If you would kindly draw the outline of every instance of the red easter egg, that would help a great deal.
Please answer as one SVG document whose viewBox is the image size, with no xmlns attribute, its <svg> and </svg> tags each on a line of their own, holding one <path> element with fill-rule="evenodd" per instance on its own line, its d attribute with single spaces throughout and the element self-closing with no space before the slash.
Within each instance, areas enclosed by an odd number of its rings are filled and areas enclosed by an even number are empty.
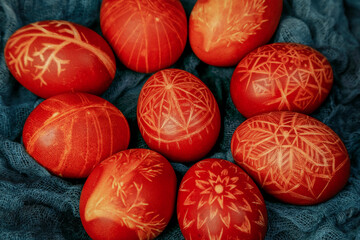
<svg viewBox="0 0 360 240">
<path fill-rule="evenodd" d="M 102 32 L 113 48 L 121 62 L 128 68 L 135 71 L 145 73 L 154 72 L 168 67 L 175 63 L 181 55 L 185 47 L 187 39 L 187 18 L 183 6 L 179 0 L 154 0 L 150 1 L 146 0 L 103 0 L 100 13 L 100 21 Z"/>
<path fill-rule="evenodd" d="M 138 125 L 141 133 L 145 141 L 150 148 L 159 152 L 170 160 L 180 162 L 186 162 L 198 160 L 207 154 L 215 144 L 220 131 L 220 123 L 221 125 L 220 112 L 216 100 L 208 87 L 199 79 L 190 73 L 179 69 L 166 69 L 153 74 L 146 82 L 142 88 L 138 99 L 137 114 Z"/>
<path fill-rule="evenodd" d="M 293 43 L 272 43 L 258 48 L 243 58 L 236 68 L 231 79 L 230 90 L 232 100 L 238 111 L 246 117 L 250 117 L 260 113 L 275 111 L 294 111 L 309 114 L 316 110 L 324 101 L 330 92 L 333 82 L 333 74 L 331 65 L 325 57 L 321 53 L 310 47 L 305 45 Z"/>
<path fill-rule="evenodd" d="M 345 146 L 336 133 L 325 124 L 307 115 L 301 113 L 276 111 L 262 114 L 252 117 L 243 122 L 234 132 L 231 143 L 231 149 L 234 159 L 265 191 L 284 202 L 301 205 L 310 205 L 326 201 L 338 193 L 346 185 L 350 172 L 350 160 Z"/>
<path fill-rule="evenodd" d="M 66 93 L 49 98 L 42 102 L 31 112 L 26 121 L 23 130 L 23 143 L 28 153 L 41 165 L 53 174 L 63 177 L 70 178 L 83 178 L 88 176 L 93 168 L 101 161 L 115 153 L 128 147 L 130 136 L 130 130 L 126 119 L 119 109 L 106 100 L 94 95 L 83 93 Z"/>
<path fill-rule="evenodd" d="M 186 173 L 181 182 L 178 194 L 177 203 L 177 215 L 180 228 L 183 235 L 187 240 L 194 239 L 200 240 L 211 239 L 242 239 L 247 240 L 264 239 L 267 229 L 267 213 L 264 200 L 257 186 L 247 174 L 238 166 L 228 161 L 220 159 L 205 159 L 193 165 Z"/>
<path fill-rule="evenodd" d="M 115 75 L 116 68 L 115 57 L 110 47 L 104 39 L 98 34 L 90 29 L 80 25 L 66 21 L 54 20 L 36 22 L 25 26 L 14 32 L 8 40 L 5 49 L 5 60 L 10 71 L 15 78 L 26 88 L 35 94 L 43 98 L 46 98 L 63 93 L 79 91 L 99 95 L 103 93 L 111 84 Z"/>
<path fill-rule="evenodd" d="M 86 231 L 93 240 L 111 240 L 124 239 L 128 240 L 147 239 L 153 239 L 161 233 L 167 225 L 170 220 L 174 210 L 176 193 L 176 175 L 170 163 L 161 155 L 151 150 L 145 149 L 130 149 L 116 153 L 99 164 L 88 177 L 83 187 L 80 199 L 80 215 L 82 223 Z"/>
<path fill-rule="evenodd" d="M 198 58 L 208 64 L 216 66 L 235 66 L 248 53 L 257 47 L 267 43 L 273 35 L 278 25 L 281 16 L 283 0 L 198 0 L 195 5 L 191 13 L 189 21 L 189 39 L 192 50 Z"/>
</svg>

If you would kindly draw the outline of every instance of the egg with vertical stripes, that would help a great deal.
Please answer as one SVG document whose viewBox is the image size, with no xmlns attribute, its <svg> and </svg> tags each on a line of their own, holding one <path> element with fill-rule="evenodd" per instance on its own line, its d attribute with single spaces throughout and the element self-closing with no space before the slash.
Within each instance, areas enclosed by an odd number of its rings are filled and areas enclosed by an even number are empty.
<svg viewBox="0 0 360 240">
<path fill-rule="evenodd" d="M 179 0 L 103 0 L 100 12 L 100 23 L 103 34 L 114 50 L 121 62 L 128 68 L 135 71 L 145 73 L 154 72 L 170 66 L 176 62 L 181 55 L 185 47 L 187 39 L 187 18 L 183 6 Z"/>
</svg>

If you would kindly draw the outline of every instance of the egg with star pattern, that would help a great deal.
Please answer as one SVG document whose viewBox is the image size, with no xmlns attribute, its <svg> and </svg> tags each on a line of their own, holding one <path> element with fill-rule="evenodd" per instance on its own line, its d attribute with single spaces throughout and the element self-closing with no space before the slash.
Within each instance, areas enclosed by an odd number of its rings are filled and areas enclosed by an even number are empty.
<svg viewBox="0 0 360 240">
<path fill-rule="evenodd" d="M 329 127 L 317 119 L 304 114 L 286 111 L 276 111 L 257 115 L 248 119 L 238 126 L 233 135 L 231 142 L 231 151 L 235 161 L 240 167 L 246 171 L 263 190 L 280 200 L 287 203 L 301 205 L 311 205 L 323 202 L 334 196 L 346 185 L 350 172 L 350 160 L 346 147 L 337 134 Z"/>
<path fill-rule="evenodd" d="M 249 176 L 237 165 L 229 161 L 221 159 L 209 158 L 200 161 L 193 165 L 186 173 L 182 179 L 178 193 L 177 204 L 177 216 L 180 228 L 183 235 L 187 240 L 194 239 L 202 240 L 209 239 L 264 239 L 267 229 L 267 212 L 264 200 L 258 188 Z"/>
</svg>

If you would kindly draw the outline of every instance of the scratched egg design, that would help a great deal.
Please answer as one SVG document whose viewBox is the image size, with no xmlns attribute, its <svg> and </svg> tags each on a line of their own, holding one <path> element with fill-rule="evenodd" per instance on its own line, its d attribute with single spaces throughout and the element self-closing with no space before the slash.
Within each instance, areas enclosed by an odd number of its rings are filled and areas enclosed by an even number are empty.
<svg viewBox="0 0 360 240">
<path fill-rule="evenodd" d="M 115 154 L 100 163 L 88 177 L 83 187 L 80 199 L 80 215 L 82 223 L 86 231 L 92 239 L 103 240 L 115 240 L 120 239 L 133 240 L 150 240 L 156 238 L 165 228 L 170 220 L 174 210 L 176 194 L 176 175 L 170 163 L 161 155 L 151 150 L 145 149 L 128 149 Z"/>
<path fill-rule="evenodd" d="M 98 34 L 90 29 L 80 25 L 66 21 L 54 20 L 49 21 L 41 21 L 29 24 L 19 29 L 11 35 L 6 44 L 4 53 L 6 63 L 10 71 L 17 81 L 30 91 L 43 98 L 46 98 L 63 93 L 79 91 L 99 95 L 103 93 L 111 84 L 115 75 L 116 68 L 115 57 L 110 47 L 104 39 Z"/>
<path fill-rule="evenodd" d="M 285 202 L 293 204 L 306 205 L 316 204 L 328 200 L 339 192 L 346 185 L 350 171 L 350 161 L 346 148 L 337 134 L 325 124 L 307 115 L 301 113 L 277 111 L 258 115 L 245 120 L 234 132 L 231 143 L 231 150 L 235 161 L 268 193 Z"/>
<path fill-rule="evenodd" d="M 189 39 L 191 47 L 193 51 L 199 59 L 210 65 L 219 66 L 235 66 L 248 53 L 255 48 L 267 43 L 271 38 L 275 31 L 279 22 L 282 11 L 283 0 L 198 0 L 192 10 L 189 21 Z"/>
<path fill-rule="evenodd" d="M 316 110 L 324 101 L 327 97 L 331 89 L 333 82 L 333 73 L 332 68 L 326 57 L 316 50 L 308 46 L 295 43 L 273 43 L 261 47 L 255 50 L 242 59 L 236 68 L 231 79 L 230 92 L 232 100 L 238 111 L 246 117 L 250 117 L 260 113 L 274 111 L 294 111 L 309 114 Z"/>
<path fill-rule="evenodd" d="M 122 112 L 109 102 L 97 96 L 85 93 L 66 93 L 51 97 L 40 103 L 29 115 L 24 125 L 23 132 L 23 143 L 27 151 L 36 161 L 50 172 L 55 175 L 68 178 L 83 178 L 88 176 L 96 164 L 115 153 L 128 147 L 130 136 L 130 132 L 128 123 Z"/>
<path fill-rule="evenodd" d="M 177 216 L 180 228 L 184 238 L 188 240 L 195 239 L 199 240 L 222 239 L 226 240 L 235 239 L 253 240 L 256 239 L 264 239 L 267 229 L 267 213 L 264 200 L 258 188 L 249 176 L 238 166 L 228 161 L 220 159 L 206 159 L 198 162 L 191 167 L 186 173 L 182 179 L 178 193 L 177 204 Z"/>
<path fill-rule="evenodd" d="M 184 8 L 179 0 L 103 0 L 100 12 L 100 23 L 102 31 L 105 37 L 109 42 L 120 60 L 127 68 L 138 72 L 147 73 L 154 72 L 168 67 L 175 63 L 181 55 L 185 47 L 187 39 L 187 19 Z"/>
<path fill-rule="evenodd" d="M 180 162 L 188 162 L 198 160 L 207 154 L 213 147 L 216 141 L 220 131 L 220 112 L 216 100 L 208 87 L 199 79 L 190 73 L 179 69 L 166 69 L 153 74 L 146 82 L 142 88 L 138 99 L 137 112 L 137 120 L 140 131 L 145 141 L 150 148 L 159 152 L 170 160 Z"/>
</svg>

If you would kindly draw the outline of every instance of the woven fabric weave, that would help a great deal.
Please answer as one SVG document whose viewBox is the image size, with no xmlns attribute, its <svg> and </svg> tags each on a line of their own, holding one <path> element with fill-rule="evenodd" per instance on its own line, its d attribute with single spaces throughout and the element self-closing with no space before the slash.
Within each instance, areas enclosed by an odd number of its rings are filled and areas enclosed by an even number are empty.
<svg viewBox="0 0 360 240">
<path fill-rule="evenodd" d="M 334 70 L 334 85 L 326 101 L 312 116 L 320 120 L 332 128 L 340 137 L 347 147 L 351 161 L 351 175 L 348 183 L 342 191 L 330 200 L 314 206 L 296 206 L 282 203 L 264 194 L 269 217 L 269 224 L 266 239 L 292 240 L 307 239 L 353 239 L 360 240 L 360 8 L 360 0 L 284 0 L 284 7 L 280 24 L 271 42 L 296 42 L 311 46 L 327 57 Z M 0 7 L 0 235 L 0 239 L 8 240 L 17 239 L 89 239 L 81 224 L 79 213 L 79 199 L 84 180 L 68 180 L 51 175 L 28 155 L 22 144 L 22 127 L 28 115 L 43 99 L 32 94 L 18 83 L 7 69 L 4 58 L 4 47 L 9 36 L 17 29 L 29 23 L 41 20 L 60 19 L 76 22 L 101 33 L 99 25 L 99 15 L 101 0 L 52 0 L 0 0 Z M 199 60 L 192 52 L 188 43 L 182 56 L 172 67 L 186 70 L 200 78 L 213 92 L 221 110 L 223 127 L 217 143 L 207 157 L 216 157 L 233 161 L 230 149 L 231 137 L 236 128 L 245 119 L 235 108 L 229 95 L 229 85 L 234 67 L 221 68 L 207 65 Z M 117 62 L 117 70 L 114 82 L 102 96 L 120 109 L 128 120 L 132 134 L 129 148 L 147 148 L 139 132 L 136 121 L 136 102 L 142 86 L 151 75 L 132 72 Z M 158 239 L 183 239 L 175 215 Z M 172 163 L 179 181 L 191 164 Z M 196 0 L 181 0 L 188 16 Z"/>
</svg>

